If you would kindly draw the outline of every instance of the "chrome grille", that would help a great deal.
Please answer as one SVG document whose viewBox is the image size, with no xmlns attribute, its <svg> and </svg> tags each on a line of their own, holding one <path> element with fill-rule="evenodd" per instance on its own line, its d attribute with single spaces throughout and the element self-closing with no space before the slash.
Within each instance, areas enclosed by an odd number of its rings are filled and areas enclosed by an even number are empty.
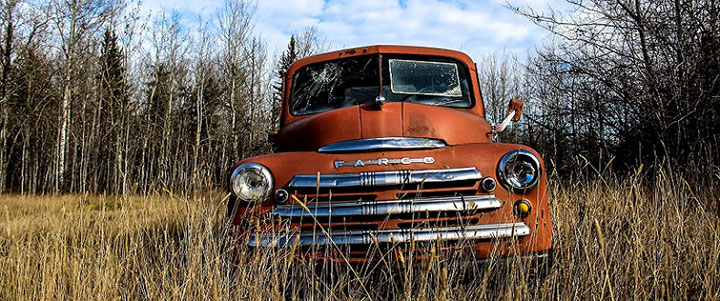
<svg viewBox="0 0 720 301">
<path fill-rule="evenodd" d="M 295 202 L 274 206 L 272 213 L 280 221 L 289 223 L 292 233 L 280 234 L 265 233 L 260 235 L 255 243 L 259 246 L 283 245 L 297 241 L 300 245 L 327 244 L 331 242 L 349 245 L 368 244 L 373 236 L 381 243 L 416 241 L 471 239 L 489 239 L 528 235 L 529 228 L 521 223 L 480 224 L 480 218 L 487 212 L 503 207 L 503 202 L 493 194 L 478 194 L 478 182 L 484 177 L 474 166 L 459 168 L 416 170 L 400 170 L 328 174 L 299 174 L 294 176 L 288 185 L 290 190 L 304 205 Z M 326 236 L 315 230 L 319 226 L 331 232 Z"/>
<path fill-rule="evenodd" d="M 353 173 L 335 174 L 322 174 L 318 175 L 304 174 L 294 176 L 289 185 L 292 188 L 306 188 L 367 187 L 390 186 L 397 185 L 431 183 L 450 182 L 474 180 L 476 181 L 482 178 L 481 173 L 474 167 L 467 168 L 442 169 L 424 170 L 407 170 Z"/>
<path fill-rule="evenodd" d="M 420 212 L 458 212 L 478 210 L 495 209 L 502 207 L 502 202 L 493 195 L 477 195 L 475 196 L 445 197 L 443 198 L 426 198 L 378 201 L 367 201 L 340 203 L 332 203 L 316 204 L 308 206 L 309 212 L 298 205 L 280 205 L 275 207 L 272 214 L 283 217 L 291 217 L 314 216 L 318 217 L 335 216 L 393 215 Z"/>
</svg>

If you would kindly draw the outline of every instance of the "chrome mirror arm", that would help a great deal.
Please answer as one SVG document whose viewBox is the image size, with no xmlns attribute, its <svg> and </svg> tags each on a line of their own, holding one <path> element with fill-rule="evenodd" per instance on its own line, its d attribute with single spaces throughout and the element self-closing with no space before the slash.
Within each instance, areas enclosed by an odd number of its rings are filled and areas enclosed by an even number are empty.
<svg viewBox="0 0 720 301">
<path fill-rule="evenodd" d="M 493 136 L 494 136 L 504 131 L 515 116 L 517 111 L 513 110 L 506 117 L 501 123 L 496 123 L 492 124 L 492 132 Z"/>
</svg>

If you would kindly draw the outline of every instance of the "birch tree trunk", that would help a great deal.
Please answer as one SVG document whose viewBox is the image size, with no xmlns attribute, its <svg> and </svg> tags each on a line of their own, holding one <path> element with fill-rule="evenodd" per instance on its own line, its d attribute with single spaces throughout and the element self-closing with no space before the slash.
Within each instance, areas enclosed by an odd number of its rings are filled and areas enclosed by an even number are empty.
<svg viewBox="0 0 720 301">
<path fill-rule="evenodd" d="M 66 56 L 66 62 L 63 95 L 59 113 L 59 127 L 57 143 L 57 166 L 55 178 L 55 191 L 58 192 L 62 189 L 64 183 L 65 163 L 67 136 L 68 127 L 70 120 L 70 106 L 72 89 L 71 84 L 73 67 L 73 53 L 72 55 L 74 41 L 75 21 L 76 12 L 74 10 L 72 14 L 70 35 L 68 41 Z"/>
</svg>

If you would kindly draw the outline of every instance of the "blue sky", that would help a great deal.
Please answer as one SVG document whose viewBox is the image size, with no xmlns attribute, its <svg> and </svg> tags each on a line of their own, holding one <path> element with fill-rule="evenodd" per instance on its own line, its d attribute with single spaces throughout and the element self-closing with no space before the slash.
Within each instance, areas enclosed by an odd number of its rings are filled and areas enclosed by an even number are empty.
<svg viewBox="0 0 720 301">
<path fill-rule="evenodd" d="M 401 44 L 438 47 L 460 50 L 469 54 L 477 61 L 490 52 L 509 52 L 524 57 L 548 35 L 524 18 L 503 7 L 505 0 L 317 0 L 257 0 L 255 15 L 255 33 L 268 43 L 268 51 L 274 56 L 285 48 L 291 34 L 298 32 L 309 26 L 315 26 L 320 36 L 332 44 L 333 49 L 379 44 Z M 207 18 L 223 6 L 223 0 L 192 1 L 188 0 L 145 0 L 142 4 L 142 11 L 177 10 L 189 24 L 199 16 Z M 508 0 L 511 5 L 543 10 L 552 5 L 557 5 L 560 0 Z"/>
</svg>

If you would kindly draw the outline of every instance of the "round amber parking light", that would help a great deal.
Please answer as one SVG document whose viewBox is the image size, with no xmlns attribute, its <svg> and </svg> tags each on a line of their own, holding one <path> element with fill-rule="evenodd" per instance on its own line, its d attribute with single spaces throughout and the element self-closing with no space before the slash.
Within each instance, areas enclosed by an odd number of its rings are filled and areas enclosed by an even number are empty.
<svg viewBox="0 0 720 301">
<path fill-rule="evenodd" d="M 523 218 L 527 217 L 530 213 L 532 209 L 531 205 L 530 204 L 527 200 L 518 200 L 514 205 L 514 212 L 515 216 L 522 218 Z"/>
</svg>

